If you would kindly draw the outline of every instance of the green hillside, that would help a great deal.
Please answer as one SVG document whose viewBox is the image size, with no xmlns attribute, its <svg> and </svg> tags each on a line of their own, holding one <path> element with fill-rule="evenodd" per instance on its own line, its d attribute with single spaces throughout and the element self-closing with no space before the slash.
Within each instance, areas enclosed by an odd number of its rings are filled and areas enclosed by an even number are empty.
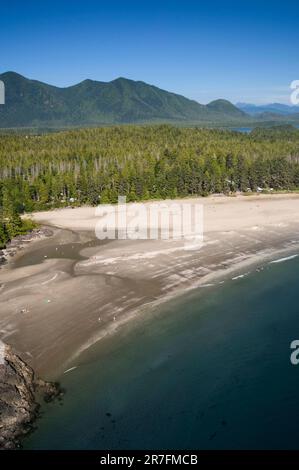
<svg viewBox="0 0 299 470">
<path fill-rule="evenodd" d="M 13 127 L 45 127 L 86 126 L 110 124 L 156 122 L 189 123 L 187 122 L 219 123 L 236 122 L 242 120 L 250 121 L 250 117 L 226 100 L 218 100 L 207 105 L 203 105 L 179 95 L 168 92 L 143 82 L 119 78 L 110 82 L 102 82 L 86 80 L 76 85 L 65 88 L 59 88 L 37 81 L 28 79 L 13 72 L 6 72 L 0 76 L 0 80 L 4 81 L 6 92 L 6 104 L 0 107 L 0 127 L 4 128 Z"/>
<path fill-rule="evenodd" d="M 207 106 L 208 109 L 213 112 L 217 112 L 232 117 L 230 118 L 236 117 L 234 118 L 244 119 L 248 118 L 248 115 L 243 111 L 236 107 L 230 102 L 226 100 L 222 99 L 218 99 L 209 103 Z"/>
</svg>

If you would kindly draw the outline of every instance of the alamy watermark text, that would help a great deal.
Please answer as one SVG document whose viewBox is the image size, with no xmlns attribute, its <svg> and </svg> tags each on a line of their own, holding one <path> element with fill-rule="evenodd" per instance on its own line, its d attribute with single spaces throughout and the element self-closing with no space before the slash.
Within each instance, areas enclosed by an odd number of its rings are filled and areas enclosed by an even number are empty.
<svg viewBox="0 0 299 470">
<path fill-rule="evenodd" d="M 0 105 L 4 105 L 5 103 L 5 87 L 4 82 L 0 80 Z"/>
</svg>

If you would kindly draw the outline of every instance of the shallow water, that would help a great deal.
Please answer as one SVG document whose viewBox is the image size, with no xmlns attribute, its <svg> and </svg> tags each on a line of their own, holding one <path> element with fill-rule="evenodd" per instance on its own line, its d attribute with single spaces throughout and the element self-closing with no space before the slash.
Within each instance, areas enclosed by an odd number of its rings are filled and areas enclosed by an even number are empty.
<svg viewBox="0 0 299 470">
<path fill-rule="evenodd" d="M 92 233 L 88 232 L 85 235 L 83 231 L 78 233 L 63 229 L 58 232 L 58 233 L 50 238 L 39 241 L 34 245 L 20 254 L 10 263 L 13 268 L 18 268 L 42 263 L 46 259 L 69 259 L 77 262 L 89 258 L 81 254 L 84 249 L 103 246 L 111 241 L 107 240 L 100 240 L 94 237 Z"/>
<path fill-rule="evenodd" d="M 219 285 L 199 289 L 179 299 L 173 300 L 149 317 L 97 346 L 89 357 L 75 369 L 62 376 L 61 382 L 67 391 L 62 404 L 57 403 L 43 406 L 43 415 L 38 424 L 38 429 L 25 440 L 25 448 L 30 449 L 152 449 L 159 448 L 180 449 L 299 448 L 299 399 L 299 368 L 290 364 L 290 342 L 299 337 L 299 258 L 293 258 L 280 263 L 268 264 L 261 270 L 255 270 L 246 276 L 228 280 Z"/>
</svg>

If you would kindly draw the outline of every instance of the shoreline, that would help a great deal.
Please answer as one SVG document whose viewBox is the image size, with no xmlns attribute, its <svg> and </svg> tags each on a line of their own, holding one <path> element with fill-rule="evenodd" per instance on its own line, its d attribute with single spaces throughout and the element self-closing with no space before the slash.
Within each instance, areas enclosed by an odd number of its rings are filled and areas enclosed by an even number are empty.
<svg viewBox="0 0 299 470">
<path fill-rule="evenodd" d="M 53 230 L 51 230 L 46 226 L 41 226 L 31 230 L 27 233 L 22 235 L 18 235 L 8 242 L 5 248 L 0 249 L 0 268 L 11 261 L 11 259 L 20 254 L 21 250 L 22 251 L 32 243 L 39 240 L 51 237 L 53 234 Z"/>
<path fill-rule="evenodd" d="M 1 342 L 0 345 L 0 379 L 1 399 L 0 408 L 1 420 L 0 443 L 0 449 L 11 449 L 20 448 L 22 439 L 27 435 L 34 430 L 34 424 L 40 416 L 40 404 L 41 400 L 48 402 L 62 396 L 63 392 L 57 383 L 46 382 L 37 377 L 35 373 L 22 359 L 17 352 L 7 345 Z"/>
<path fill-rule="evenodd" d="M 75 360 L 86 354 L 90 350 L 97 345 L 100 341 L 111 338 L 118 334 L 121 328 L 129 325 L 134 329 L 133 321 L 139 316 L 152 313 L 165 304 L 176 299 L 181 299 L 197 289 L 208 287 L 216 287 L 229 280 L 235 281 L 244 277 L 259 269 L 263 269 L 267 264 L 286 261 L 295 257 L 299 256 L 299 240 L 298 244 L 284 248 L 280 248 L 269 251 L 259 252 L 244 260 L 237 262 L 229 267 L 208 274 L 186 289 L 183 288 L 176 292 L 172 291 L 167 295 L 147 304 L 141 305 L 127 315 L 122 317 L 117 323 L 111 324 L 97 336 L 91 339 L 88 344 L 84 345 L 66 362 L 65 366 L 70 368 L 62 373 L 66 374 L 79 366 L 73 365 Z M 278 256 L 286 256 L 286 258 L 275 260 Z M 236 277 L 232 278 L 229 276 L 239 273 Z M 293 252 L 296 254 L 289 257 Z M 245 270 L 252 268 L 249 272 Z M 137 318 L 141 321 L 143 319 Z"/>
<path fill-rule="evenodd" d="M 281 254 L 299 250 L 299 196 L 294 194 L 229 198 L 217 197 L 204 198 L 206 232 L 204 246 L 198 251 L 187 252 L 177 241 L 157 240 L 114 240 L 104 243 L 96 239 L 92 231 L 95 223 L 94 208 L 62 209 L 49 212 L 35 213 L 35 219 L 53 229 L 52 236 L 31 243 L 16 255 L 0 272 L 0 303 L 2 312 L 0 316 L 0 339 L 20 351 L 21 356 L 40 376 L 49 380 L 55 380 L 76 365 L 76 361 L 99 341 L 121 330 L 122 326 L 138 318 L 142 318 L 163 303 L 238 272 L 242 274 L 250 266 L 259 265 Z"/>
</svg>

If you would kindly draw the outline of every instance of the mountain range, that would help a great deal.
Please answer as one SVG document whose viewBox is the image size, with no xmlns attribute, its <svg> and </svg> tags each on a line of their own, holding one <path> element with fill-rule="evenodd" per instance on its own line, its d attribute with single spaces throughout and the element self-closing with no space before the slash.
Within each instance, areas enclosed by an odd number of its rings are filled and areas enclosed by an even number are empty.
<svg viewBox="0 0 299 470">
<path fill-rule="evenodd" d="M 286 115 L 284 116 L 295 114 L 299 114 L 299 105 L 295 106 L 292 106 L 279 103 L 272 103 L 264 105 L 258 105 L 240 102 L 235 105 L 246 113 L 254 116 L 266 113 L 282 115 Z"/>
<path fill-rule="evenodd" d="M 38 81 L 29 79 L 14 72 L 7 72 L 0 75 L 0 79 L 5 83 L 5 105 L 0 105 L 0 128 L 41 127 L 50 127 L 54 128 L 105 125 L 132 123 L 167 122 L 185 124 L 220 125 L 224 124 L 243 125 L 252 123 L 257 118 L 243 108 L 235 106 L 227 100 L 219 99 L 204 105 L 178 94 L 172 93 L 141 81 L 134 81 L 121 77 L 109 82 L 94 81 L 89 79 L 70 87 L 61 88 Z M 271 120 L 267 114 L 264 120 Z"/>
</svg>

